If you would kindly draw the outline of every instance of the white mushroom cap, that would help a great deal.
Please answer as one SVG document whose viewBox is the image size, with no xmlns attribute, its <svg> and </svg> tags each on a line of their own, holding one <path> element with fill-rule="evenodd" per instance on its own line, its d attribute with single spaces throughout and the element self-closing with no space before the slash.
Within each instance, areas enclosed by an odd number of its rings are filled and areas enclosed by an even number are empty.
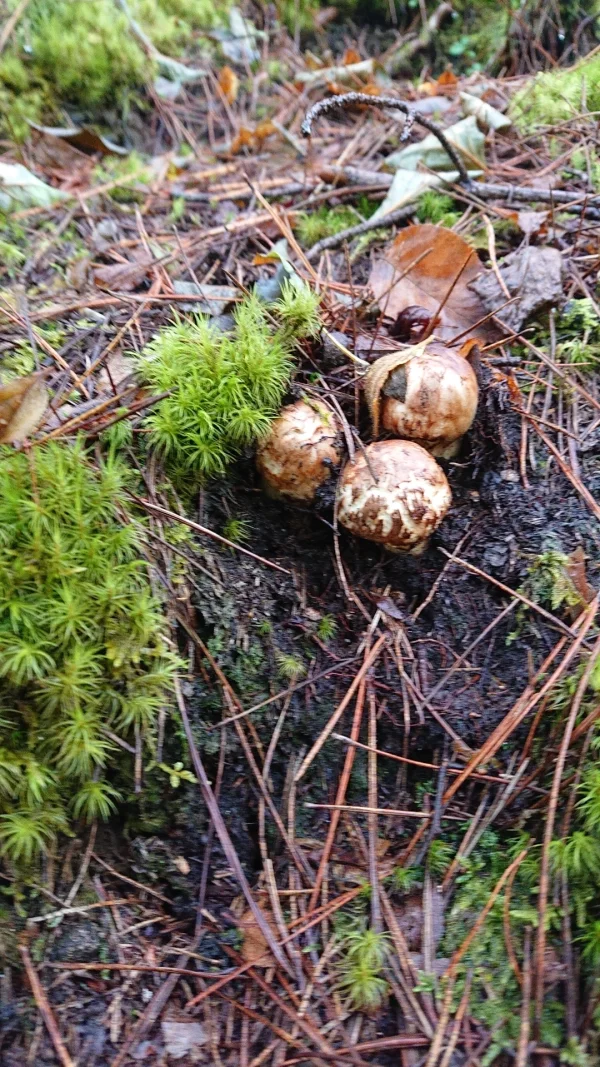
<svg viewBox="0 0 600 1067">
<path fill-rule="evenodd" d="M 440 343 L 432 342 L 408 362 L 393 372 L 383 389 L 382 402 L 382 426 L 395 435 L 418 442 L 434 455 L 449 458 L 458 451 L 460 439 L 473 423 L 478 404 L 478 386 L 476 376 L 470 364 L 462 356 Z"/>
<path fill-rule="evenodd" d="M 417 554 L 425 548 L 429 537 L 443 519 L 451 503 L 451 491 L 444 473 L 428 451 L 411 441 L 392 440 L 372 443 L 346 465 L 339 484 L 338 515 L 340 523 L 357 536 L 383 544 L 389 549 L 409 551 Z"/>
<path fill-rule="evenodd" d="M 325 405 L 315 402 L 299 401 L 284 408 L 273 424 L 269 435 L 258 449 L 256 463 L 266 488 L 273 495 L 283 495 L 299 501 L 312 502 L 318 489 L 331 475 L 331 468 L 341 463 L 342 453 L 339 420 Z"/>
</svg>

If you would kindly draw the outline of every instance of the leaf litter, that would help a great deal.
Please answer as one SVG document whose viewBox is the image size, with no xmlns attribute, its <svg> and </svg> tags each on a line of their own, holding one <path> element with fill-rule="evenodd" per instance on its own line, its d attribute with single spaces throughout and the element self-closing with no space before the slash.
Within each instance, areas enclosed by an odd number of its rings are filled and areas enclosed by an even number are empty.
<svg viewBox="0 0 600 1067">
<path fill-rule="evenodd" d="M 394 319 L 409 306 L 420 306 L 436 317 L 435 335 L 442 341 L 452 341 L 458 336 L 468 335 L 487 343 L 497 338 L 498 332 L 492 323 L 479 321 L 486 318 L 489 309 L 472 286 L 484 271 L 484 267 L 473 247 L 453 231 L 429 224 L 404 228 L 382 257 L 375 261 L 369 277 L 369 287 L 383 314 L 389 319 Z M 507 298 L 497 301 L 496 308 Z"/>
<path fill-rule="evenodd" d="M 104 157 L 107 140 L 78 142 L 70 159 L 7 156 L 3 209 L 16 217 L 2 259 L 0 362 L 9 369 L 0 393 L 2 443 L 22 442 L 32 463 L 48 432 L 69 444 L 81 430 L 94 453 L 121 448 L 143 471 L 147 559 L 155 581 L 168 590 L 175 643 L 185 663 L 182 700 L 192 723 L 186 743 L 207 764 L 214 802 L 208 819 L 194 783 L 185 779 L 174 796 L 156 784 L 135 743 L 121 753 L 130 762 L 131 794 L 145 804 L 121 839 L 118 827 L 77 827 L 85 850 L 62 848 L 49 899 L 32 903 L 43 926 L 67 899 L 87 914 L 62 914 L 26 970 L 44 1026 L 32 1037 L 12 1024 L 5 1042 L 8 1067 L 56 1053 L 63 1064 L 94 1053 L 102 1067 L 141 1058 L 241 1064 L 346 1058 L 382 1063 L 419 1057 L 431 1067 L 476 1054 L 491 1063 L 530 1054 L 550 1067 L 596 1050 L 593 983 L 579 987 L 575 975 L 588 967 L 597 899 L 590 881 L 574 909 L 564 894 L 580 877 L 547 867 L 551 892 L 537 893 L 550 791 L 564 801 L 549 856 L 582 843 L 577 780 L 588 782 L 595 718 L 596 592 L 600 578 L 593 504 L 600 490 L 596 439 L 598 431 L 597 195 L 593 183 L 593 119 L 584 113 L 553 133 L 515 131 L 505 113 L 513 79 L 447 72 L 435 80 L 394 82 L 393 91 L 416 113 L 434 118 L 460 153 L 460 171 L 435 134 L 410 125 L 395 176 L 388 172 L 400 129 L 397 114 L 364 102 L 386 97 L 398 50 L 379 57 L 361 45 L 312 58 L 285 35 L 275 57 L 272 33 L 233 8 L 228 29 L 208 30 L 219 57 L 167 64 L 169 91 L 152 100 L 152 137 L 140 133 L 141 151 L 162 153 L 132 181 L 126 157 L 98 176 L 81 150 Z M 175 318 L 209 313 L 215 335 L 235 325 L 228 311 L 254 293 L 271 314 L 290 280 L 320 293 L 323 333 L 300 343 L 289 399 L 325 400 L 339 413 L 349 454 L 369 441 L 379 393 L 366 388 L 403 363 L 424 330 L 472 356 L 483 396 L 476 422 L 457 460 L 446 465 L 454 507 L 423 558 L 394 558 L 336 533 L 335 500 L 324 498 L 313 515 L 264 498 L 247 448 L 227 477 L 183 496 L 168 484 L 161 455 L 145 448 L 155 397 L 135 379 L 141 351 Z M 306 107 L 345 88 L 358 89 L 361 99 L 321 115 L 309 146 L 300 135 Z M 168 712 L 156 737 L 167 771 L 188 758 Z M 588 666 L 591 672 L 557 784 L 552 786 L 565 722 Z M 324 207 L 327 232 L 309 247 L 295 221 Z M 232 929 L 230 916 L 242 870 L 251 888 Z M 17 979 L 10 1011 L 32 1011 L 28 988 Z M 559 171 L 555 159 L 575 153 L 584 135 L 589 156 Z M 335 210 L 350 202 L 357 221 L 336 229 Z M 66 942 L 82 919 L 95 937 Z M 569 1026 L 547 1021 L 565 1001 Z M 72 283 L 78 255 L 94 265 Z M 108 1000 L 115 1006 L 109 1030 L 101 1020 Z M 27 292 L 27 302 L 13 296 L 13 280 Z M 507 340 L 493 317 L 518 336 Z"/>
</svg>

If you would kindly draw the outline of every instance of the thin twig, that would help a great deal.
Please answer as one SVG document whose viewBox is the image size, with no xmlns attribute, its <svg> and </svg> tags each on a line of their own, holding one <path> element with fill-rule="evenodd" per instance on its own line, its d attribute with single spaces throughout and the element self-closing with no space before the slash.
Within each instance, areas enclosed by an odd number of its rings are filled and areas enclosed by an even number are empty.
<svg viewBox="0 0 600 1067">
<path fill-rule="evenodd" d="M 371 651 L 365 656 L 365 660 L 356 675 L 345 696 L 305 758 L 295 777 L 296 782 L 300 781 L 318 754 L 320 750 L 335 727 L 367 672 L 379 655 L 383 647 L 388 642 L 388 636 L 385 634 L 380 637 Z"/>
<path fill-rule="evenodd" d="M 472 757 L 462 772 L 448 788 L 444 799 L 446 804 L 463 784 L 479 766 L 491 759 L 508 738 L 539 702 L 553 687 L 578 653 L 594 621 L 598 606 L 598 596 L 580 617 L 580 631 L 577 638 L 556 669 L 545 681 L 540 690 L 536 692 L 535 688 L 541 679 L 546 677 L 547 670 L 563 649 L 567 641 L 566 637 L 562 638 L 546 658 L 530 683 L 501 722 L 497 726 L 488 739 Z"/>
<path fill-rule="evenodd" d="M 289 570 L 244 548 L 211 530 L 183 516 L 178 513 L 162 507 L 150 501 L 131 494 L 136 503 L 150 511 L 188 526 L 196 531 L 213 539 L 269 567 L 287 575 L 292 574 Z"/>
<path fill-rule="evenodd" d="M 354 761 L 354 750 L 348 749 L 338 784 L 336 796 L 336 803 L 339 807 L 334 808 L 332 814 L 317 873 L 312 894 L 309 905 L 311 909 L 316 906 L 319 894 L 324 878 L 340 818 L 341 807 L 344 803 L 347 789 Z M 354 739 L 359 735 L 362 718 L 366 688 L 366 680 L 364 674 L 359 685 L 351 731 Z"/>
<path fill-rule="evenodd" d="M 462 943 L 455 951 L 445 972 L 446 977 L 454 976 L 458 965 L 482 927 L 497 898 L 505 883 L 515 869 L 517 869 L 526 857 L 528 850 L 524 848 L 513 862 L 504 872 L 496 884 L 488 900 Z"/>
<path fill-rule="evenodd" d="M 203 728 L 208 732 L 219 729 L 241 719 L 271 704 L 287 697 L 305 688 L 353 663 L 357 660 L 358 654 L 343 660 L 330 667 L 297 683 L 250 707 L 213 725 L 208 725 Z M 187 628 L 182 616 L 177 615 L 178 620 Z"/>
<path fill-rule="evenodd" d="M 573 630 L 554 615 L 527 597 L 519 591 L 511 588 L 493 577 L 483 570 L 455 555 L 448 552 L 441 547 L 440 550 L 447 558 L 460 565 L 472 573 L 488 581 L 509 595 L 518 599 L 528 607 L 540 614 L 560 630 L 574 636 Z"/>
<path fill-rule="evenodd" d="M 306 257 L 309 262 L 315 261 L 326 251 L 336 249 L 346 242 L 377 229 L 390 227 L 411 218 L 416 211 L 414 205 L 404 206 L 376 218 L 369 218 L 363 222 L 347 228 L 333 235 L 322 239 L 314 244 L 306 253 Z"/>
<path fill-rule="evenodd" d="M 44 966 L 52 969 L 64 971 L 85 971 L 89 972 L 112 971 L 171 974 L 197 978 L 202 977 L 213 979 L 218 976 L 218 972 L 212 971 L 204 971 L 175 966 L 155 965 L 149 965 L 138 963 L 117 963 L 71 962 L 67 963 L 48 961 Z M 225 974 L 232 973 L 226 970 Z M 109 903 L 119 903 L 113 901 Z"/>
<path fill-rule="evenodd" d="M 371 922 L 374 930 L 379 933 L 382 928 L 377 861 L 378 827 L 377 805 L 378 789 L 377 760 L 377 708 L 373 691 L 370 687 L 368 697 L 368 706 L 369 710 L 368 731 L 369 748 L 368 755 L 368 805 L 371 810 L 368 816 L 368 835 L 369 879 L 371 887 Z"/>
<path fill-rule="evenodd" d="M 49 1002 L 34 967 L 28 948 L 24 945 L 20 945 L 19 949 L 36 1004 L 48 1031 L 58 1058 L 64 1067 L 76 1067 L 65 1046 L 61 1036 Z"/>
<path fill-rule="evenodd" d="M 531 1023 L 530 1015 L 531 1001 L 531 929 L 528 925 L 525 930 L 524 939 L 521 1000 L 521 1022 L 519 1038 L 515 1063 L 515 1067 L 527 1067 L 529 1060 L 528 1052 Z"/>
<path fill-rule="evenodd" d="M 208 810 L 226 857 L 255 920 L 273 956 L 286 972 L 293 976 L 289 963 L 283 954 L 262 911 L 255 902 L 238 856 L 224 822 L 194 739 L 179 680 L 176 676 L 174 682 L 176 699 L 190 751 L 195 772 Z"/>
</svg>

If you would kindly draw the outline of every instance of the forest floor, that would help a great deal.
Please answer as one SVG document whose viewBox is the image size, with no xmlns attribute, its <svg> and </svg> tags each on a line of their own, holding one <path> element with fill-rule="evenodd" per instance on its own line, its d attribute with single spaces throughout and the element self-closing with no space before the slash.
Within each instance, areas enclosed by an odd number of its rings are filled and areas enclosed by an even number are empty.
<svg viewBox="0 0 600 1067">
<path fill-rule="evenodd" d="M 314 1064 L 447 1067 L 510 1062 L 538 1067 L 599 1062 L 600 904 L 592 860 L 554 860 L 599 829 L 584 821 L 578 789 L 592 775 L 598 698 L 596 595 L 600 573 L 600 339 L 598 209 L 594 181 L 596 127 L 584 104 L 572 119 L 529 130 L 510 121 L 493 126 L 525 79 L 430 73 L 424 54 L 420 78 L 379 80 L 368 38 L 336 32 L 333 54 L 320 64 L 283 34 L 259 43 L 260 58 L 232 69 L 221 63 L 171 101 L 156 95 L 135 134 L 138 151 L 122 158 L 80 136 L 38 131 L 20 148 L 5 142 L 2 163 L 21 163 L 65 197 L 42 207 L 11 204 L 3 219 L 0 361 L 17 356 L 24 372 L 47 366 L 53 407 L 29 445 L 84 435 L 99 457 L 105 429 L 126 420 L 134 431 L 122 454 L 139 472 L 138 505 L 147 525 L 149 558 L 186 667 L 162 730 L 156 762 L 146 769 L 129 745 L 130 797 L 110 821 L 78 827 L 10 897 L 11 866 L 0 876 L 7 895 L 0 917 L 4 949 L 0 1056 L 6 1067 L 56 1063 L 95 1067 L 180 1063 L 248 1067 Z M 396 555 L 338 529 L 331 490 L 312 509 L 264 495 L 249 447 L 225 473 L 182 502 L 164 474 L 159 456 L 144 451 L 145 415 L 154 400 L 135 378 L 136 358 L 175 314 L 207 313 L 226 331 L 231 307 L 256 285 L 277 288 L 287 269 L 321 295 L 322 332 L 301 344 L 288 401 L 310 394 L 336 406 L 354 449 L 372 438 L 353 352 L 368 362 L 412 339 L 406 320 L 396 321 L 421 284 L 434 335 L 462 343 L 477 333 L 479 347 L 466 346 L 481 391 L 477 416 L 455 459 L 441 461 L 452 489 L 452 508 L 421 556 Z M 465 119 L 465 95 L 493 108 L 460 158 L 478 175 L 407 202 L 402 193 L 371 225 L 368 220 L 391 190 L 386 158 L 402 146 L 403 113 L 359 103 L 316 119 L 310 140 L 299 129 L 308 109 L 322 97 L 348 90 L 395 96 L 444 130 Z M 384 285 L 386 256 L 398 255 L 397 236 L 413 225 L 427 226 L 424 248 Z M 468 249 L 488 282 L 487 302 L 466 286 L 460 250 Z M 417 146 L 425 132 L 416 121 L 405 144 Z M 415 174 L 440 173 L 427 160 Z"/>
</svg>

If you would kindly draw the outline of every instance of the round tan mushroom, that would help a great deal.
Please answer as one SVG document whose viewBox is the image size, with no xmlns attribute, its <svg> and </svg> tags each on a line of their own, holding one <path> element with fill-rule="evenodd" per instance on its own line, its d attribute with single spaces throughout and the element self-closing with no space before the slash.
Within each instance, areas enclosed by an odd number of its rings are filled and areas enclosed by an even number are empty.
<svg viewBox="0 0 600 1067">
<path fill-rule="evenodd" d="M 271 495 L 284 496 L 307 503 L 312 502 L 318 488 L 330 478 L 333 467 L 340 464 L 342 456 L 340 428 L 337 418 L 324 405 L 317 402 L 299 401 L 284 408 L 273 424 L 269 435 L 259 448 L 256 457 L 257 467 L 267 490 Z"/>
<path fill-rule="evenodd" d="M 441 343 L 433 342 L 407 362 L 393 371 L 382 390 L 381 420 L 383 428 L 397 436 L 415 441 L 436 456 L 450 458 L 458 453 L 461 438 L 474 422 L 478 401 L 478 387 L 476 375 L 467 360 Z"/>
<path fill-rule="evenodd" d="M 417 555 L 425 549 L 428 539 L 443 519 L 451 504 L 451 491 L 444 473 L 428 451 L 411 441 L 392 440 L 372 443 L 345 466 L 339 485 L 338 517 L 341 524 L 357 536 L 380 543 L 393 550 L 410 552 Z"/>
</svg>

